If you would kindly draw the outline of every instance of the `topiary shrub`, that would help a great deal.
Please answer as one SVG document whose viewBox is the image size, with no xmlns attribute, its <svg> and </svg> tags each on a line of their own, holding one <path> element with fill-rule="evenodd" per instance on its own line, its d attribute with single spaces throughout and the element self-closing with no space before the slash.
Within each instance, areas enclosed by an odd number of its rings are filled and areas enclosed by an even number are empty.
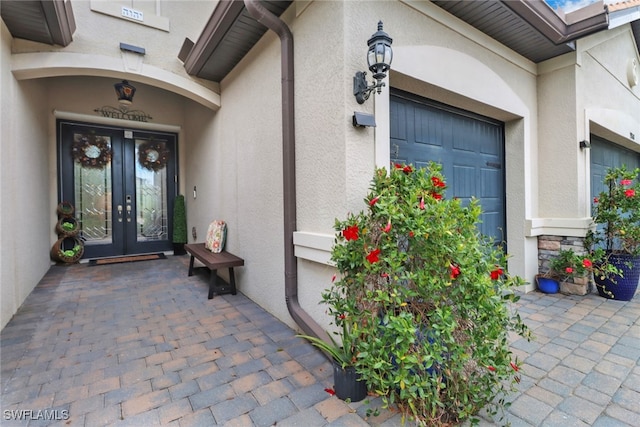
<svg viewBox="0 0 640 427">
<path fill-rule="evenodd" d="M 523 284 L 520 278 L 510 276 L 506 271 L 506 257 L 502 250 L 480 234 L 477 227 L 481 210 L 477 200 L 471 200 L 466 207 L 461 200 L 444 198 L 445 183 L 440 164 L 431 163 L 426 169 L 414 170 L 412 166 L 396 165 L 389 173 L 384 169 L 376 170 L 366 201 L 366 210 L 335 222 L 337 235 L 332 255 L 340 274 L 322 297 L 339 328 L 346 322 L 353 326 L 350 338 L 356 347 L 355 366 L 373 393 L 383 396 L 385 404 L 397 406 L 402 413 L 422 425 L 447 425 L 469 419 L 476 421 L 475 415 L 484 407 L 493 417 L 505 404 L 505 397 L 519 379 L 519 366 L 509 349 L 509 331 L 528 337 L 529 331 L 509 303 L 518 300 L 511 287 Z"/>
<path fill-rule="evenodd" d="M 187 252 L 184 249 L 184 244 L 188 242 L 187 233 L 187 225 L 186 214 L 185 199 L 183 195 L 177 195 L 174 200 L 173 225 L 172 241 L 174 246 L 174 255 L 183 255 Z"/>
</svg>

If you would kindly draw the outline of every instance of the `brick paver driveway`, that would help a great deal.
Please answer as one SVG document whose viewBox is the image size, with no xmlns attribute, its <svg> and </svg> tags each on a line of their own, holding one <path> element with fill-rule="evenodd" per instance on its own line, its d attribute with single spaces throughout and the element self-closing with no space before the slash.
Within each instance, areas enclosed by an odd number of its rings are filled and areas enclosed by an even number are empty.
<svg viewBox="0 0 640 427">
<path fill-rule="evenodd" d="M 400 416 L 385 410 L 376 418 L 367 417 L 367 409 L 380 406 L 380 402 L 346 404 L 324 391 L 332 385 L 331 365 L 314 347 L 295 337 L 296 333 L 240 293 L 207 300 L 207 280 L 201 275 L 187 277 L 188 257 L 170 257 L 164 260 L 91 267 L 86 264 L 52 268 L 1 334 L 1 343 L 2 425 L 100 426 L 104 425 L 237 426 L 323 426 L 401 425 Z M 640 296 L 627 303 L 606 300 L 595 295 L 579 297 L 533 293 L 525 295 L 517 306 L 537 337 L 535 341 L 516 340 L 511 344 L 516 355 L 524 361 L 523 376 L 508 417 L 514 426 L 546 425 L 569 426 L 640 426 Z"/>
</svg>

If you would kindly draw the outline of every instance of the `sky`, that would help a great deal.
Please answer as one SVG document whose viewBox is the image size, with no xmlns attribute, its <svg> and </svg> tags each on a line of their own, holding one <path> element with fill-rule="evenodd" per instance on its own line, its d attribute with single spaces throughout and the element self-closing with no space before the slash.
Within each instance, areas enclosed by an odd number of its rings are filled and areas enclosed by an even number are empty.
<svg viewBox="0 0 640 427">
<path fill-rule="evenodd" d="M 570 12 L 596 2 L 598 0 L 545 0 L 552 8 L 556 9 L 560 8 L 566 13 Z M 625 0 L 603 0 L 607 4 L 616 3 Z"/>
</svg>

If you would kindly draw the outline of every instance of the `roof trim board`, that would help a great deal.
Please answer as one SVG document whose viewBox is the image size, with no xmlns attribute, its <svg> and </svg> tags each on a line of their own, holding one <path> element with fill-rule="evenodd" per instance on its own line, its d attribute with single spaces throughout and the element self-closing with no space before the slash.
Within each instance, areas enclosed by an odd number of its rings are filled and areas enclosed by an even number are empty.
<svg viewBox="0 0 640 427">
<path fill-rule="evenodd" d="M 76 29 L 76 25 L 70 0 L 46 0 L 34 1 L 2 0 L 0 7 L 0 15 L 13 37 L 54 45 L 67 46 L 73 41 L 72 36 Z"/>
</svg>

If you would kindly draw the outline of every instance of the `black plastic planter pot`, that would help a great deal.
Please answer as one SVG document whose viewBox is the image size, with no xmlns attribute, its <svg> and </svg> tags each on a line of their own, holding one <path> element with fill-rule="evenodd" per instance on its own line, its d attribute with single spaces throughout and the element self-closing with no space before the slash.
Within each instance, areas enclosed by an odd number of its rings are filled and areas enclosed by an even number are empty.
<svg viewBox="0 0 640 427">
<path fill-rule="evenodd" d="M 352 402 L 357 402 L 363 400 L 367 395 L 367 386 L 365 382 L 360 380 L 360 376 L 356 371 L 354 367 L 350 366 L 343 368 L 339 363 L 333 362 L 334 378 L 334 389 L 337 397 L 344 401 L 348 400 Z"/>
</svg>

